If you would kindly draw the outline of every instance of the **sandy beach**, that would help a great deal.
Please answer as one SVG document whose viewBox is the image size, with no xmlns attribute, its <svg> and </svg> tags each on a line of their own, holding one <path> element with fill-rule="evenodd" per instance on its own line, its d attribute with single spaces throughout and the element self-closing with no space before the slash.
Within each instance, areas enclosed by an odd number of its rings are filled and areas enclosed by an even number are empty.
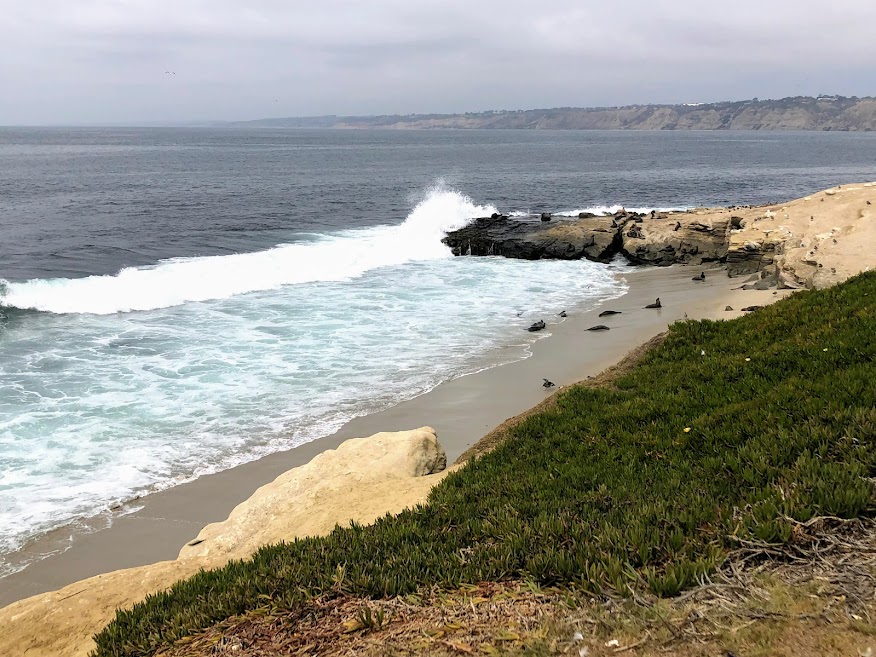
<svg viewBox="0 0 876 657">
<path fill-rule="evenodd" d="M 541 384 L 543 376 L 562 387 L 596 374 L 620 359 L 625 353 L 665 329 L 671 323 L 684 318 L 731 318 L 741 314 L 739 307 L 772 302 L 791 291 L 738 290 L 743 279 L 729 279 L 722 268 L 706 269 L 706 282 L 692 282 L 691 275 L 698 272 L 688 267 L 641 269 L 624 275 L 630 288 L 624 296 L 589 312 L 573 313 L 566 319 L 547 317 L 546 337 L 533 344 L 529 358 L 443 383 L 428 393 L 387 410 L 353 420 L 331 436 L 163 491 L 137 500 L 138 511 L 115 517 L 107 528 L 107 518 L 95 519 L 90 533 L 77 532 L 70 545 L 71 530 L 60 530 L 38 540 L 21 553 L 22 558 L 69 546 L 65 551 L 34 563 L 19 572 L 0 580 L 0 606 L 102 573 L 176 558 L 181 546 L 198 534 L 203 525 L 225 519 L 233 507 L 248 498 L 256 489 L 286 471 L 310 461 L 316 454 L 335 448 L 347 439 L 385 431 L 405 430 L 426 425 L 434 427 L 450 463 L 495 426 L 540 402 L 547 394 Z M 600 319 L 597 314 L 607 308 L 620 310 L 623 314 Z M 645 311 L 644 306 L 660 296 L 664 308 Z M 585 329 L 597 324 L 610 325 L 609 332 L 589 332 Z M 727 304 L 738 310 L 725 312 Z"/>
</svg>

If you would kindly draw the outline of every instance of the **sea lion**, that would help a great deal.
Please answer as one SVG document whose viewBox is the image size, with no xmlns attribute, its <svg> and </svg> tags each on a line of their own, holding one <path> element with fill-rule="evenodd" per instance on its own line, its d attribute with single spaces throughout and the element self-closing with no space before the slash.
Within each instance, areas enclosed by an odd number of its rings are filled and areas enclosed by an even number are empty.
<svg viewBox="0 0 876 657">
<path fill-rule="evenodd" d="M 589 331 L 607 331 L 611 329 L 607 326 L 603 325 L 597 325 L 586 329 Z"/>
<path fill-rule="evenodd" d="M 559 316 L 564 318 L 568 316 L 567 315 L 566 311 L 561 311 L 559 314 Z"/>
<path fill-rule="evenodd" d="M 539 321 L 532 324 L 527 330 L 530 332 L 536 332 L 544 329 L 546 325 L 543 320 L 539 320 Z"/>
<path fill-rule="evenodd" d="M 657 298 L 655 302 L 651 304 L 646 305 L 645 308 L 648 309 L 657 309 L 662 308 L 662 306 L 659 298 Z"/>
<path fill-rule="evenodd" d="M 705 273 L 703 272 L 702 271 L 699 275 L 692 278 L 693 281 L 704 281 L 705 279 Z"/>
<path fill-rule="evenodd" d="M 602 317 L 610 316 L 618 314 L 622 314 L 621 311 L 607 310 L 606 310 L 597 315 L 601 318 Z"/>
</svg>

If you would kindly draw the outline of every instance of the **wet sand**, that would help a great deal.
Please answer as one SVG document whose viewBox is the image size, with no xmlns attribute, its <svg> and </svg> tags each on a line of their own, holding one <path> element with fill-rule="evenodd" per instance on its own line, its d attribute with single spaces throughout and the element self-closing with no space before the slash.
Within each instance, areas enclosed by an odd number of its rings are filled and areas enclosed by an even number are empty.
<svg viewBox="0 0 876 657">
<path fill-rule="evenodd" d="M 196 536 L 204 525 L 225 519 L 231 510 L 266 482 L 353 437 L 367 436 L 380 431 L 405 430 L 427 425 L 435 428 L 450 463 L 498 424 L 534 406 L 548 394 L 541 384 L 544 376 L 561 387 L 594 375 L 621 359 L 629 351 L 687 315 L 691 318 L 731 318 L 741 315 L 740 308 L 751 304 L 766 305 L 791 291 L 736 291 L 744 279 L 729 279 L 722 268 L 706 269 L 706 281 L 698 284 L 690 279 L 701 270 L 689 267 L 639 270 L 624 276 L 631 287 L 626 295 L 588 312 L 570 312 L 569 318 L 545 317 L 548 337 L 534 344 L 529 358 L 450 381 L 421 396 L 381 412 L 352 420 L 331 436 L 163 491 L 138 499 L 139 510 L 113 518 L 111 526 L 105 528 L 106 519 L 95 519 L 91 533 L 76 533 L 68 550 L 34 563 L 19 572 L 0 580 L 0 607 L 101 573 L 176 558 L 182 545 Z M 70 544 L 70 528 L 41 537 L 19 555 L 24 559 Z M 623 311 L 620 315 L 598 319 L 598 313 L 608 308 Z M 645 311 L 644 306 L 660 296 L 664 308 Z M 610 331 L 590 332 L 586 329 L 599 323 L 611 327 Z M 737 309 L 731 312 L 724 311 L 727 304 Z"/>
</svg>

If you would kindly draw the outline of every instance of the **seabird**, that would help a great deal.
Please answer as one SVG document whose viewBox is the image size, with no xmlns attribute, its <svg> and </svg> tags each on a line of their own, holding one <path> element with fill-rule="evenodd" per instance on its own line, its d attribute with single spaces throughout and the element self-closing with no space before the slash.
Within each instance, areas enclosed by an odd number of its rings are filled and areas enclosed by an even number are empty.
<svg viewBox="0 0 876 657">
<path fill-rule="evenodd" d="M 651 304 L 646 305 L 645 308 L 648 309 L 657 309 L 662 308 L 662 306 L 659 298 L 657 298 L 655 302 Z"/>
<path fill-rule="evenodd" d="M 555 384 L 549 380 L 545 378 L 543 378 L 543 387 L 547 389 L 551 388 L 555 386 Z"/>
<path fill-rule="evenodd" d="M 597 325 L 586 329 L 589 331 L 606 331 L 610 330 L 608 326 L 602 325 Z"/>
<path fill-rule="evenodd" d="M 705 279 L 705 273 L 703 272 L 702 271 L 699 275 L 692 278 L 693 281 L 704 281 Z"/>
</svg>

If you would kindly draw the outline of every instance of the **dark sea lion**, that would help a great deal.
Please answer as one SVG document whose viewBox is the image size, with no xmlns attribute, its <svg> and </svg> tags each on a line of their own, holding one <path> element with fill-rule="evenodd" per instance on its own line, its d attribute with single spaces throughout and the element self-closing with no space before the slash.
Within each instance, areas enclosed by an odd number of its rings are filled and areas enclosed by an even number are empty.
<svg viewBox="0 0 876 657">
<path fill-rule="evenodd" d="M 648 309 L 657 309 L 662 308 L 662 305 L 659 298 L 657 298 L 655 302 L 651 304 L 646 305 L 645 308 Z"/>
<path fill-rule="evenodd" d="M 567 315 L 566 311 L 561 311 L 559 314 L 559 316 L 564 318 L 568 316 Z"/>
<path fill-rule="evenodd" d="M 692 278 L 693 281 L 704 281 L 705 279 L 705 273 L 703 272 L 702 271 L 699 275 Z"/>
<path fill-rule="evenodd" d="M 610 316 L 618 314 L 622 314 L 621 311 L 607 310 L 606 310 L 597 315 L 601 318 L 602 317 Z"/>
<path fill-rule="evenodd" d="M 539 321 L 532 324 L 527 330 L 530 332 L 534 332 L 542 330 L 545 328 L 545 324 L 543 320 L 539 320 Z"/>
<path fill-rule="evenodd" d="M 611 329 L 607 326 L 603 325 L 597 325 L 586 329 L 589 331 L 607 331 Z"/>
</svg>

